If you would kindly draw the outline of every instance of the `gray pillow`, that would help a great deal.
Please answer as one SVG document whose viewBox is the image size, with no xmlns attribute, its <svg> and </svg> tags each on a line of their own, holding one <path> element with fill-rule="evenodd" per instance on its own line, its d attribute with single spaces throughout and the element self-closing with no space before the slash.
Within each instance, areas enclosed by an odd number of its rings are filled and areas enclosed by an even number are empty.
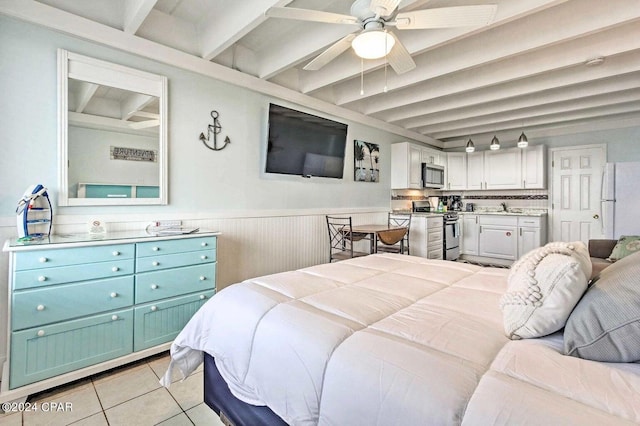
<svg viewBox="0 0 640 426">
<path fill-rule="evenodd" d="M 625 257 L 602 271 L 569 316 L 564 333 L 564 349 L 566 354 L 590 360 L 609 362 L 633 362 L 640 361 L 640 252 Z"/>
</svg>

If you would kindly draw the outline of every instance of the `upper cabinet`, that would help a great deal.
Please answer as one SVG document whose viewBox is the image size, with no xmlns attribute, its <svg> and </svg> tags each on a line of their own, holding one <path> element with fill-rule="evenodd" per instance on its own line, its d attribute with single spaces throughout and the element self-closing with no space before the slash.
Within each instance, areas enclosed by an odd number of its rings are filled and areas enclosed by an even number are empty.
<svg viewBox="0 0 640 426">
<path fill-rule="evenodd" d="M 545 159 L 546 155 L 546 145 L 537 145 L 535 146 L 530 146 L 523 150 L 522 159 L 522 170 L 523 188 L 528 189 L 546 189 L 546 163 Z"/>
<path fill-rule="evenodd" d="M 546 149 L 544 145 L 529 146 L 524 149 L 516 148 L 500 150 L 469 153 L 448 153 L 447 171 L 448 175 L 446 190 L 494 190 L 517 189 L 544 189 L 546 185 L 546 168 L 545 155 Z"/>
<path fill-rule="evenodd" d="M 484 189 L 494 190 L 511 189 L 518 189 L 522 188 L 521 170 L 521 148 L 507 149 L 492 152 L 485 152 L 484 161 L 484 172 L 485 184 Z"/>
<path fill-rule="evenodd" d="M 432 163 L 442 165 L 446 160 L 446 154 L 436 150 L 407 142 L 391 144 L 391 189 L 420 189 L 423 187 L 422 178 L 422 163 Z"/>
<path fill-rule="evenodd" d="M 467 181 L 467 153 L 448 153 L 447 160 L 447 181 L 445 187 L 446 190 L 461 190 L 466 189 Z"/>
<path fill-rule="evenodd" d="M 484 189 L 484 184 L 485 180 L 484 173 L 484 152 L 474 152 L 467 155 L 467 173 L 466 190 L 480 190 Z"/>
</svg>

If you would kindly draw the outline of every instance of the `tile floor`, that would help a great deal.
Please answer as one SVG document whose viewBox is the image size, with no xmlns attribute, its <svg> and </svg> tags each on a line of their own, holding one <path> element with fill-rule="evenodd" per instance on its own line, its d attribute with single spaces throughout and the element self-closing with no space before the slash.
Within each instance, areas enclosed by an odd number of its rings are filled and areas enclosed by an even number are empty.
<svg viewBox="0 0 640 426">
<path fill-rule="evenodd" d="M 49 403 L 49 407 L 55 402 L 62 407 L 62 411 L 45 411 L 17 413 L 4 413 L 0 410 L 0 425 L 5 426 L 59 425 L 96 426 L 134 426 L 161 425 L 166 426 L 201 425 L 224 426 L 219 418 L 203 401 L 203 375 L 202 366 L 183 382 L 178 382 L 179 376 L 175 373 L 172 385 L 167 389 L 161 386 L 158 381 L 165 372 L 169 362 L 169 353 L 165 352 L 156 356 L 81 380 L 44 392 L 30 396 L 27 402 Z"/>
</svg>

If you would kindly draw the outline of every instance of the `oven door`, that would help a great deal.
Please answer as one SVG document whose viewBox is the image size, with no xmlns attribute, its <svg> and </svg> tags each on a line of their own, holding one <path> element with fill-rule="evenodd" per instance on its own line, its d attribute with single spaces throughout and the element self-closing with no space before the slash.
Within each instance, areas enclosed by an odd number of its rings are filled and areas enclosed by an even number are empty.
<svg viewBox="0 0 640 426">
<path fill-rule="evenodd" d="M 445 221 L 444 224 L 443 252 L 443 256 L 445 260 L 457 260 L 460 254 L 459 245 L 460 234 L 459 231 L 459 225 L 457 219 L 452 221 Z"/>
</svg>

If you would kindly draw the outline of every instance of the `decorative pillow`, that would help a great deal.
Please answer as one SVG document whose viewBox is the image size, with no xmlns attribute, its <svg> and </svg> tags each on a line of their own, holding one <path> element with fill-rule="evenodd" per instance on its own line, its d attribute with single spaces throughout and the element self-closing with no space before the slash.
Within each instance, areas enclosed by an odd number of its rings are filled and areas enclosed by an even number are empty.
<svg viewBox="0 0 640 426">
<path fill-rule="evenodd" d="M 640 251 L 640 236 L 621 236 L 608 259 L 609 260 L 614 262 L 623 258 L 633 253 Z"/>
<path fill-rule="evenodd" d="M 603 362 L 640 362 L 640 251 L 626 257 L 603 270 L 590 287 L 569 317 L 564 332 L 564 350 L 567 355 Z"/>
<path fill-rule="evenodd" d="M 569 315 L 585 291 L 591 274 L 591 263 L 587 247 L 582 241 L 569 243 L 563 242 L 553 242 L 526 254 L 514 264 L 508 278 L 507 292 L 501 297 L 500 306 L 503 312 L 504 325 L 507 336 L 512 339 L 541 337 L 553 333 L 564 326 Z"/>
</svg>

